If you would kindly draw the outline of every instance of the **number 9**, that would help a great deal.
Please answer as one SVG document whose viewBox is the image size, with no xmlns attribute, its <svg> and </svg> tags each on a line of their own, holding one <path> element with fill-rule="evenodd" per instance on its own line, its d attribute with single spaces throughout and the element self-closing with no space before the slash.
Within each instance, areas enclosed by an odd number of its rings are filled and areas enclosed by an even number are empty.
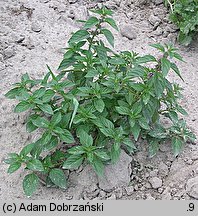
<svg viewBox="0 0 198 216">
<path fill-rule="evenodd" d="M 189 203 L 189 211 L 194 211 L 194 204 L 193 203 Z"/>
</svg>

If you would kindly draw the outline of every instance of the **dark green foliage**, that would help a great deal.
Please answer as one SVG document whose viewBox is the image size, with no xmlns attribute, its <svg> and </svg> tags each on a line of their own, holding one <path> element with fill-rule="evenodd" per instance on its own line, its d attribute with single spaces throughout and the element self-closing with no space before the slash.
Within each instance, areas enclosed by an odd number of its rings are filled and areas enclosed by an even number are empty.
<svg viewBox="0 0 198 216">
<path fill-rule="evenodd" d="M 198 1 L 196 0 L 165 0 L 165 4 L 170 7 L 170 17 L 171 21 L 177 25 L 179 27 L 180 31 L 178 37 L 178 39 L 181 44 L 188 45 L 190 44 L 193 38 L 197 36 L 198 32 Z"/>
<path fill-rule="evenodd" d="M 104 28 L 105 23 L 117 30 L 116 22 L 111 18 L 112 12 L 104 8 L 94 11 L 98 15 L 84 22 L 84 27 L 73 34 L 69 41 L 69 45 L 59 68 L 59 75 L 54 74 L 48 65 L 48 72 L 42 80 L 33 80 L 27 74 L 23 75 L 20 83 L 16 83 L 14 88 L 6 94 L 7 98 L 20 100 L 14 112 L 30 111 L 26 123 L 27 132 L 32 132 L 41 128 L 42 135 L 36 142 L 26 145 L 19 154 L 11 153 L 5 162 L 11 165 L 7 172 L 12 173 L 20 168 L 22 164 L 32 172 L 24 178 L 23 187 L 26 195 L 31 196 L 38 186 L 39 173 L 46 177 L 46 185 L 66 188 L 67 180 L 62 169 L 76 169 L 82 164 L 89 163 L 98 174 L 102 176 L 105 164 L 112 162 L 114 163 L 118 160 L 122 148 L 131 155 L 138 147 L 137 142 L 140 137 L 148 141 L 149 149 L 149 156 L 153 157 L 157 152 L 161 143 L 165 140 L 172 140 L 173 151 L 176 157 L 186 141 L 195 139 L 194 135 L 187 129 L 184 120 L 179 120 L 178 113 L 186 114 L 185 110 L 178 104 L 181 88 L 176 84 L 172 84 L 166 77 L 171 71 L 176 73 L 182 79 L 179 70 L 172 59 L 182 60 L 176 49 L 169 45 L 154 44 L 151 46 L 162 52 L 163 57 L 159 59 L 150 55 L 140 56 L 134 52 L 124 51 L 116 54 L 97 37 L 104 34 L 104 39 L 113 47 L 114 43 L 114 37 L 110 30 Z M 170 127 L 166 128 L 160 122 L 161 115 L 173 122 Z"/>
</svg>

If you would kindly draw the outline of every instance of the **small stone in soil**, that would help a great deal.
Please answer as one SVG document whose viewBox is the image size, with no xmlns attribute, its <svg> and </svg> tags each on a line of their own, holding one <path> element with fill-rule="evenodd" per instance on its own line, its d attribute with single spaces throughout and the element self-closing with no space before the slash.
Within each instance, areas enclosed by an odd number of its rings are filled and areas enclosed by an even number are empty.
<svg viewBox="0 0 198 216">
<path fill-rule="evenodd" d="M 132 25 L 126 24 L 128 25 L 123 25 L 121 28 L 121 32 L 122 36 L 123 36 L 131 40 L 138 38 L 137 37 L 137 29 L 135 29 Z"/>
<path fill-rule="evenodd" d="M 40 32 L 41 31 L 41 27 L 39 23 L 37 22 L 33 22 L 31 27 L 32 31 L 36 32 Z"/>
<path fill-rule="evenodd" d="M 154 177 L 149 180 L 149 181 L 151 184 L 152 188 L 157 189 L 161 187 L 162 185 L 162 180 L 161 179 L 157 177 Z"/>
</svg>

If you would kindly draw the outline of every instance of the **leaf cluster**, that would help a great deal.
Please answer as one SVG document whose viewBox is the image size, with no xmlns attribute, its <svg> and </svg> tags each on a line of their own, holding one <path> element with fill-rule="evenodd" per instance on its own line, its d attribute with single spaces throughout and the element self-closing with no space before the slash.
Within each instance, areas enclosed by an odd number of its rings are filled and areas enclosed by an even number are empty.
<svg viewBox="0 0 198 216">
<path fill-rule="evenodd" d="M 178 26 L 180 30 L 178 37 L 178 39 L 180 43 L 185 45 L 189 45 L 193 39 L 194 38 L 196 37 L 198 30 L 198 1 L 196 0 L 165 0 L 165 4 L 171 9 L 170 18 L 170 20 Z"/>
</svg>

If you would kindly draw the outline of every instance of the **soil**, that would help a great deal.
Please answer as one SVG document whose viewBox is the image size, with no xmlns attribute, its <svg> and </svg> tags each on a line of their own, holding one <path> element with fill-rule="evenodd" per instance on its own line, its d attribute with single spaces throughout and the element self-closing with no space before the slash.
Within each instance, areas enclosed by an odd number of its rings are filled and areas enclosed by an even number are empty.
<svg viewBox="0 0 198 216">
<path fill-rule="evenodd" d="M 21 75 L 27 72 L 34 78 L 38 78 L 46 74 L 46 63 L 55 71 L 61 61 L 64 47 L 72 32 L 81 27 L 76 23 L 76 19 L 86 19 L 89 15 L 88 9 L 93 8 L 103 3 L 115 12 L 114 17 L 121 31 L 119 33 L 115 32 L 115 47 L 116 51 L 125 50 L 133 50 L 141 54 L 160 54 L 148 45 L 158 42 L 173 42 L 179 51 L 186 61 L 178 63 L 185 82 L 178 79 L 174 74 L 170 74 L 170 80 L 177 82 L 184 88 L 181 103 L 190 114 L 185 118 L 189 127 L 198 137 L 198 118 L 197 114 L 198 106 L 198 75 L 198 40 L 196 40 L 188 47 L 181 46 L 176 42 L 177 28 L 169 22 L 167 9 L 163 6 L 162 1 L 156 0 L 149 1 L 145 0 L 111 0 L 107 1 L 67 0 L 0 0 L 0 71 L 1 75 L 0 86 L 0 170 L 0 198 L 5 200 L 14 199 L 27 199 L 23 193 L 22 186 L 22 180 L 26 172 L 22 169 L 11 175 L 7 174 L 7 165 L 3 162 L 9 152 L 17 152 L 35 137 L 25 132 L 25 122 L 26 114 L 19 114 L 13 113 L 13 107 L 18 102 L 9 100 L 3 95 L 10 89 L 12 84 L 20 80 Z M 151 159 L 148 158 L 146 143 L 140 142 L 139 151 L 134 156 L 130 157 L 123 154 L 124 159 L 120 161 L 119 168 L 123 165 L 130 167 L 126 172 L 126 178 L 118 182 L 109 189 L 98 179 L 89 167 L 81 168 L 75 172 L 69 174 L 69 183 L 67 191 L 54 188 L 47 188 L 42 185 L 30 199 L 140 199 L 153 200 L 166 199 L 181 200 L 198 199 L 198 147 L 197 142 L 187 143 L 183 152 L 177 158 L 173 157 L 169 143 L 161 146 L 159 154 Z M 119 170 L 111 167 L 107 168 L 114 171 L 119 180 Z"/>
</svg>

